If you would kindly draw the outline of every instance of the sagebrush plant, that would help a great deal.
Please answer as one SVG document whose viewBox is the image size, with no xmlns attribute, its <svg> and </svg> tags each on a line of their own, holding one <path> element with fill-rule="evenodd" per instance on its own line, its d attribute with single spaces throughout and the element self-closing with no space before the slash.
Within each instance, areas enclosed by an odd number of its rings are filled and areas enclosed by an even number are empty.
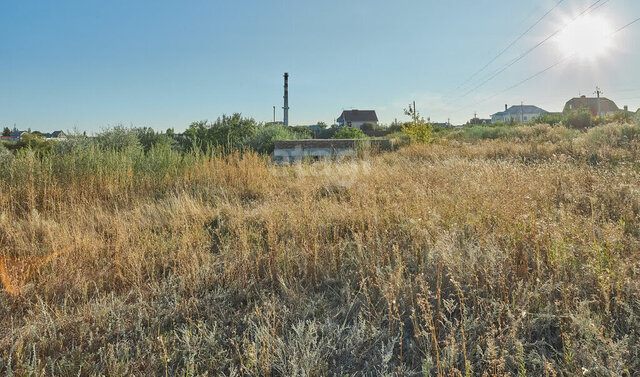
<svg viewBox="0 0 640 377">
<path fill-rule="evenodd" d="M 489 140 L 443 139 L 431 144 L 415 144 L 390 153 L 358 160 L 277 166 L 252 151 L 225 154 L 212 150 L 183 154 L 169 148 L 102 149 L 80 143 L 68 152 L 43 155 L 24 152 L 0 162 L 0 255 L 15 293 L 0 292 L 0 374 L 7 375 L 317 375 L 635 375 L 640 373 L 640 258 L 639 125 L 611 124 L 580 132 L 542 125 L 520 129 L 517 135 Z M 38 266 L 22 267 L 29 260 L 39 261 Z"/>
<path fill-rule="evenodd" d="M 402 125 L 402 132 L 409 136 L 412 142 L 421 143 L 429 143 L 433 141 L 433 124 L 429 122 L 425 121 L 425 119 L 419 116 L 415 109 L 410 106 L 405 112 L 407 115 L 411 117 L 411 121 Z"/>
</svg>

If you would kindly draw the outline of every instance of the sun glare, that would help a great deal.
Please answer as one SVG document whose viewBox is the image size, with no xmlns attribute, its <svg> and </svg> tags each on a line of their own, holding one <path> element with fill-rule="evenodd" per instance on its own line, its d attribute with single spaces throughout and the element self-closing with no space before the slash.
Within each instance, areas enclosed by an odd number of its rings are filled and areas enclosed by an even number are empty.
<svg viewBox="0 0 640 377">
<path fill-rule="evenodd" d="M 607 54 L 613 46 L 612 28 L 609 23 L 605 18 L 588 15 L 578 19 L 569 24 L 556 38 L 558 47 L 564 55 L 568 57 L 575 56 L 583 60 L 594 60 Z"/>
</svg>

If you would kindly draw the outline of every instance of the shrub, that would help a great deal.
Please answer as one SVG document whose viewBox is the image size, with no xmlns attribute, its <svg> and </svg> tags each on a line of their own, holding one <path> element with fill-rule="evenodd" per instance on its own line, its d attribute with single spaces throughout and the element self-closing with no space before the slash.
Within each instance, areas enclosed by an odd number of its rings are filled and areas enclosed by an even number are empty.
<svg viewBox="0 0 640 377">
<path fill-rule="evenodd" d="M 284 140 L 307 139 L 309 138 L 308 134 L 297 132 L 286 127 L 278 125 L 266 125 L 259 127 L 258 126 L 255 134 L 248 144 L 253 150 L 259 153 L 271 153 L 274 149 L 274 141 Z"/>
<path fill-rule="evenodd" d="M 240 113 L 235 113 L 231 116 L 224 115 L 218 118 L 213 124 L 206 121 L 193 122 L 185 132 L 188 142 L 188 148 L 192 150 L 198 150 L 205 151 L 211 147 L 222 147 L 229 151 L 233 149 L 242 149 L 246 147 L 248 142 L 256 134 L 257 125 L 254 119 L 250 118 L 243 118 Z"/>
<path fill-rule="evenodd" d="M 591 127 L 593 124 L 593 119 L 591 114 L 588 109 L 581 108 L 581 109 L 572 110 L 566 114 L 564 122 L 567 127 L 577 129 L 585 129 Z"/>
<path fill-rule="evenodd" d="M 350 127 L 342 127 L 330 138 L 335 139 L 362 139 L 366 138 L 366 135 L 360 130 L 356 128 Z"/>
<path fill-rule="evenodd" d="M 551 126 L 554 126 L 563 122 L 563 115 L 558 113 L 545 113 L 547 114 L 542 114 L 532 120 L 530 123 L 539 124 L 547 124 Z"/>
<path fill-rule="evenodd" d="M 373 124 L 369 123 L 364 123 L 360 128 L 360 130 L 364 132 L 369 131 L 374 131 L 375 128 Z"/>
<path fill-rule="evenodd" d="M 409 110 L 405 111 L 406 114 L 411 116 L 412 121 L 403 125 L 402 131 L 410 137 L 412 141 L 420 143 L 429 143 L 433 141 L 432 135 L 433 133 L 433 125 L 425 121 L 424 118 L 420 118 L 416 111 L 409 106 Z"/>
<path fill-rule="evenodd" d="M 612 122 L 621 123 L 632 123 L 633 119 L 633 114 L 627 111 L 618 111 L 610 118 Z"/>
<path fill-rule="evenodd" d="M 94 140 L 99 147 L 106 150 L 121 151 L 136 149 L 142 149 L 142 146 L 139 141 L 138 134 L 135 130 L 129 129 L 121 125 L 120 125 L 113 128 L 104 130 L 96 136 Z"/>
<path fill-rule="evenodd" d="M 171 148 L 177 144 L 176 140 L 169 134 L 170 133 L 164 134 L 160 132 L 156 133 L 152 128 L 148 127 L 142 127 L 138 128 L 133 129 L 137 135 L 138 139 L 144 150 L 146 153 L 150 150 L 155 146 L 162 145 Z M 173 134 L 171 129 L 171 135 Z"/>
<path fill-rule="evenodd" d="M 335 124 L 330 127 L 325 129 L 324 129 L 315 136 L 319 139 L 329 139 L 333 137 L 339 130 L 341 128 L 337 125 Z"/>
</svg>

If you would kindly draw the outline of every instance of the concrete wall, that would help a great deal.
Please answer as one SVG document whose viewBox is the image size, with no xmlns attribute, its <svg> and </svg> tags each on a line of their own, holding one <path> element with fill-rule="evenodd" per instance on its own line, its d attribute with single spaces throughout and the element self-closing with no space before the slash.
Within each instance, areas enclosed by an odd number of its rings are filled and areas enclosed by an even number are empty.
<svg viewBox="0 0 640 377">
<path fill-rule="evenodd" d="M 273 161 L 279 163 L 289 163 L 300 162 L 307 159 L 318 160 L 324 160 L 357 157 L 358 151 L 375 149 L 378 150 L 390 150 L 394 147 L 392 140 L 371 139 L 313 139 L 307 140 L 279 141 L 275 143 L 275 148 L 273 154 Z"/>
</svg>

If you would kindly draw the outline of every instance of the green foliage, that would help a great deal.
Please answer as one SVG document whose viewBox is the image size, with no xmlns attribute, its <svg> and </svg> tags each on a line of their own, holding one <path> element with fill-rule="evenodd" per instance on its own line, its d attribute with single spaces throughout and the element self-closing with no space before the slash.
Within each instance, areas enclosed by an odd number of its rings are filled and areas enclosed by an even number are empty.
<svg viewBox="0 0 640 377">
<path fill-rule="evenodd" d="M 287 128 L 290 132 L 293 132 L 296 136 L 293 138 L 302 139 L 306 139 L 311 138 L 313 133 L 308 127 L 304 126 L 297 126 L 291 127 L 291 126 Z M 275 126 L 283 127 L 285 126 L 277 125 L 277 123 Z M 272 125 L 274 124 L 269 124 Z"/>
<path fill-rule="evenodd" d="M 98 147 L 106 150 L 121 151 L 139 149 L 143 149 L 138 138 L 138 134 L 135 130 L 126 128 L 126 127 L 120 125 L 110 129 L 105 129 L 96 136 L 94 140 Z"/>
<path fill-rule="evenodd" d="M 335 139 L 363 139 L 367 137 L 362 131 L 356 128 L 352 127 L 342 127 L 330 138 Z"/>
<path fill-rule="evenodd" d="M 171 136 L 168 134 L 156 133 L 152 128 L 146 127 L 142 127 L 138 128 L 133 129 L 137 134 L 138 139 L 144 150 L 146 152 L 150 151 L 154 146 L 161 145 L 171 148 L 178 143 L 176 141 L 173 137 L 173 132 Z"/>
<path fill-rule="evenodd" d="M 216 120 L 213 124 L 206 121 L 193 122 L 185 132 L 189 142 L 189 149 L 204 151 L 211 147 L 221 147 L 226 150 L 239 149 L 245 148 L 249 140 L 255 136 L 257 125 L 254 119 L 250 118 L 243 118 L 240 113 L 235 113 L 231 116 L 224 115 Z"/>
<path fill-rule="evenodd" d="M 632 123 L 633 121 L 633 114 L 627 111 L 617 111 L 610 119 L 611 121 L 619 123 Z"/>
<path fill-rule="evenodd" d="M 8 127 L 4 127 L 2 134 L 2 136 L 10 136 L 11 132 L 9 128 Z"/>
<path fill-rule="evenodd" d="M 547 114 L 542 114 L 532 120 L 530 123 L 537 124 L 549 124 L 550 126 L 554 126 L 559 124 L 563 122 L 564 116 L 560 113 L 545 113 Z"/>
<path fill-rule="evenodd" d="M 410 138 L 406 133 L 399 131 L 390 134 L 384 137 L 386 138 L 395 140 L 395 146 L 397 147 L 401 147 L 409 145 L 411 142 Z"/>
<path fill-rule="evenodd" d="M 433 141 L 433 125 L 425 121 L 424 118 L 421 118 L 416 111 L 409 106 L 409 109 L 404 112 L 411 117 L 412 121 L 403 125 L 401 130 L 410 137 L 413 142 L 422 143 L 429 143 Z"/>
<path fill-rule="evenodd" d="M 36 134 L 24 133 L 23 134 L 20 140 L 14 143 L 8 145 L 8 149 L 18 152 L 22 150 L 30 150 L 39 156 L 50 153 L 54 148 L 56 142 L 51 140 L 47 140 L 41 136 Z"/>
<path fill-rule="evenodd" d="M 593 124 L 593 117 L 588 109 L 581 108 L 568 112 L 564 117 L 564 123 L 567 127 L 577 129 L 585 129 L 591 127 Z"/>
<path fill-rule="evenodd" d="M 403 128 L 403 123 L 396 121 L 395 121 L 387 128 L 389 132 L 394 133 L 398 132 L 402 132 Z"/>
<path fill-rule="evenodd" d="M 258 126 L 255 134 L 248 144 L 252 149 L 259 153 L 271 153 L 274 149 L 274 142 L 281 140 L 309 139 L 309 135 L 306 133 L 299 133 L 287 127 L 270 124 L 272 125 Z"/>
<path fill-rule="evenodd" d="M 367 131 L 374 131 L 375 128 L 373 124 L 369 123 L 364 123 L 360 128 L 360 130 L 364 132 Z"/>
<path fill-rule="evenodd" d="M 333 137 L 339 130 L 340 128 L 337 124 L 333 124 L 331 127 L 324 129 L 316 135 L 316 138 L 321 139 L 329 139 Z"/>
</svg>

